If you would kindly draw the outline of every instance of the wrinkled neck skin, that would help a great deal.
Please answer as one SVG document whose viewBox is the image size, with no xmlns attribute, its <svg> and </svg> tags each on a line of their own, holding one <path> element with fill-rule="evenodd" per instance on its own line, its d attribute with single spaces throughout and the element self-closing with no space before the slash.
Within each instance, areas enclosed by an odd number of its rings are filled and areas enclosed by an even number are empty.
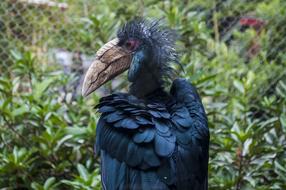
<svg viewBox="0 0 286 190">
<path fill-rule="evenodd" d="M 151 93 L 157 89 L 162 87 L 163 85 L 163 83 L 161 79 L 158 75 L 156 71 L 151 71 L 147 69 L 141 69 L 143 70 L 139 73 L 134 82 L 132 82 L 129 88 L 129 93 L 141 99 L 145 99 L 147 95 Z"/>
</svg>

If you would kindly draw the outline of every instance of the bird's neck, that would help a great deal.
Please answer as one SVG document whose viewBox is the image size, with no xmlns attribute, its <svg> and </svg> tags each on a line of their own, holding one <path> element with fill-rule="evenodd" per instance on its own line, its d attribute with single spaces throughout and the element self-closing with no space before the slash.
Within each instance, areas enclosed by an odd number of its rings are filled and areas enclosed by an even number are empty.
<svg viewBox="0 0 286 190">
<path fill-rule="evenodd" d="M 130 93 L 138 98 L 144 99 L 148 95 L 157 89 L 162 88 L 162 84 L 163 86 L 161 79 L 156 76 L 154 72 L 150 71 L 152 72 L 142 72 L 137 78 L 130 86 L 129 91 Z"/>
</svg>

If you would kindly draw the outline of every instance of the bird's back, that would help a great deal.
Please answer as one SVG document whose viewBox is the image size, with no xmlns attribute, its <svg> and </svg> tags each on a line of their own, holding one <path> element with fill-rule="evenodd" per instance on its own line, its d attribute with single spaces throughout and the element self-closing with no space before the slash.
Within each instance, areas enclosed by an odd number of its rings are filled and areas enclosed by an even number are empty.
<svg viewBox="0 0 286 190">
<path fill-rule="evenodd" d="M 96 139 L 96 151 L 101 157 L 101 168 L 103 188 L 108 190 L 143 189 L 166 190 L 164 189 L 195 190 L 207 190 L 207 177 L 209 134 L 206 115 L 200 99 L 194 87 L 186 81 L 182 79 L 177 79 L 173 83 L 170 93 L 164 93 L 161 89 L 144 100 L 139 99 L 132 95 L 120 93 L 110 95 L 101 99 L 97 107 L 102 114 L 97 126 Z"/>
</svg>

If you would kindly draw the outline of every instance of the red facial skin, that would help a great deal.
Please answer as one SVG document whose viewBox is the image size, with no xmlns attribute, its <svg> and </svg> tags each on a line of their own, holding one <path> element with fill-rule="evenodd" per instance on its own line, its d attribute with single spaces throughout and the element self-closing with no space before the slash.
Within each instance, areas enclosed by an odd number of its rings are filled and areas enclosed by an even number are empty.
<svg viewBox="0 0 286 190">
<path fill-rule="evenodd" d="M 128 48 L 128 50 L 133 52 L 134 51 L 139 47 L 140 43 L 138 40 L 132 39 L 130 39 L 126 41 L 124 45 L 127 50 Z"/>
</svg>

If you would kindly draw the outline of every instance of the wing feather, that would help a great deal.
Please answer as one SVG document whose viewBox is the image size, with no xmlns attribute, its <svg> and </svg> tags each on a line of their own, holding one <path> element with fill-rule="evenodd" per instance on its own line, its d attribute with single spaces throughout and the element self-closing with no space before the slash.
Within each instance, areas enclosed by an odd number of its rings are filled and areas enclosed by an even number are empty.
<svg viewBox="0 0 286 190">
<path fill-rule="evenodd" d="M 156 189 L 207 190 L 207 175 L 209 134 L 206 115 L 203 106 L 195 88 L 185 80 L 177 79 L 173 83 L 170 93 L 170 101 L 165 103 L 154 101 L 145 102 L 129 94 L 118 93 L 102 98 L 97 106 L 102 114 L 97 126 L 96 143 L 96 151 L 101 152 L 103 185 L 108 189 Z"/>
</svg>

